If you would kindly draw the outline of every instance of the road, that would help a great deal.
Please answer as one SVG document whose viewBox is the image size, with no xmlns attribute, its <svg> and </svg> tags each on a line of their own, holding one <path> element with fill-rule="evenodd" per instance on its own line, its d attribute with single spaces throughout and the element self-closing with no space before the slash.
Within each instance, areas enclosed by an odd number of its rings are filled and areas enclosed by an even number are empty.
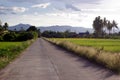
<svg viewBox="0 0 120 80">
<path fill-rule="evenodd" d="M 101 67 L 98 66 L 92 63 L 73 54 L 53 45 L 42 39 L 39 39 L 35 42 L 21 54 L 21 56 L 11 63 L 4 69 L 0 71 L 0 80 L 120 80 L 120 76 L 116 75 L 110 71 Z"/>
</svg>

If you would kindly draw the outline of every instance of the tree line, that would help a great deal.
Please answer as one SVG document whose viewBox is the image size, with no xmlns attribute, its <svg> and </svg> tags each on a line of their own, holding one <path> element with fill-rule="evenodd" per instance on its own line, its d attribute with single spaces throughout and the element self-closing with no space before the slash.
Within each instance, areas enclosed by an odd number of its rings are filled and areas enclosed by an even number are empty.
<svg viewBox="0 0 120 80">
<path fill-rule="evenodd" d="M 45 31 L 41 33 L 39 28 L 38 30 L 35 26 L 31 26 L 26 30 L 22 30 L 18 31 L 14 30 L 15 31 L 9 31 L 8 28 L 9 26 L 7 22 L 2 25 L 2 23 L 0 20 L 0 41 L 22 41 L 32 39 L 35 37 L 39 37 L 41 36 L 51 38 L 80 38 L 78 37 L 87 38 L 120 38 L 120 32 L 118 33 L 111 33 L 112 31 L 114 32 L 114 29 L 119 29 L 118 26 L 117 22 L 114 20 L 112 21 L 108 20 L 104 17 L 103 19 L 99 16 L 95 18 L 92 25 L 93 25 L 94 33 L 89 33 L 89 31 L 77 33 L 75 32 L 71 32 L 68 30 L 67 30 L 64 32 L 49 31 Z"/>
<path fill-rule="evenodd" d="M 102 20 L 100 16 L 98 16 L 98 18 L 97 16 L 93 22 L 94 36 L 97 37 L 104 37 L 107 33 L 108 30 L 109 32 L 109 34 L 110 36 L 112 29 L 114 34 L 114 29 L 117 28 L 115 29 L 119 29 L 118 26 L 117 22 L 115 20 L 111 21 L 106 19 L 105 16 Z"/>
<path fill-rule="evenodd" d="M 8 25 L 7 21 L 6 24 L 5 22 L 3 26 L 1 20 L 0 22 L 0 41 L 24 41 L 36 38 L 40 36 L 40 30 L 35 27 L 36 26 L 30 26 L 27 30 L 13 31 L 8 30 L 9 25 Z"/>
</svg>

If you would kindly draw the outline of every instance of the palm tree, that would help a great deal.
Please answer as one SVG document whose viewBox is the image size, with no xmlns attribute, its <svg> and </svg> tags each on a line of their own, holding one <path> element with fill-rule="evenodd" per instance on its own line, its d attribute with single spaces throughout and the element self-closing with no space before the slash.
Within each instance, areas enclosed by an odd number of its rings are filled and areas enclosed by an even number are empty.
<svg viewBox="0 0 120 80">
<path fill-rule="evenodd" d="M 108 19 L 107 21 L 105 17 L 103 20 L 103 28 L 105 31 L 106 33 L 107 27 Z"/>
<path fill-rule="evenodd" d="M 111 22 L 109 20 L 107 24 L 107 28 L 109 31 L 109 36 L 110 34 L 111 29 L 112 31 L 112 27 L 113 27 Z"/>
<path fill-rule="evenodd" d="M 94 34 L 95 32 L 96 37 L 100 37 L 102 35 L 103 31 L 103 21 L 99 15 L 98 18 L 97 16 L 93 22 Z"/>
<path fill-rule="evenodd" d="M 113 33 L 114 32 L 114 28 L 117 28 L 118 30 L 118 26 L 116 25 L 118 25 L 114 19 L 112 22 Z"/>
</svg>

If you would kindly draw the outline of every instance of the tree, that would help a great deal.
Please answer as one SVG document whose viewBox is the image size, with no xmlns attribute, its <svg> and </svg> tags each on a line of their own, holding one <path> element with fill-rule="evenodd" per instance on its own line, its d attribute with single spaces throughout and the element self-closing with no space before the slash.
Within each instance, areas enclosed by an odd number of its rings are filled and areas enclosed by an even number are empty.
<svg viewBox="0 0 120 80">
<path fill-rule="evenodd" d="M 0 19 L 0 26 L 2 26 L 2 23 Z"/>
<path fill-rule="evenodd" d="M 35 26 L 31 26 L 26 30 L 29 31 L 37 31 L 37 28 Z"/>
<path fill-rule="evenodd" d="M 118 25 L 114 19 L 112 22 L 112 24 L 109 20 L 107 24 L 107 29 L 109 30 L 109 34 L 110 36 L 110 31 L 113 29 L 114 30 L 114 28 L 117 28 L 118 30 L 118 26 L 116 25 Z M 113 32 L 114 32 L 114 31 L 113 31 Z"/>
<path fill-rule="evenodd" d="M 94 33 L 96 37 L 100 37 L 102 35 L 103 31 L 103 25 L 104 27 L 103 22 L 103 21 L 99 15 L 98 18 L 97 16 L 93 22 Z"/>
<path fill-rule="evenodd" d="M 113 33 L 114 32 L 114 28 L 117 28 L 118 30 L 118 26 L 116 25 L 118 25 L 114 19 L 112 22 Z"/>
<path fill-rule="evenodd" d="M 3 34 L 4 31 L 1 20 L 0 21 L 0 35 Z"/>
<path fill-rule="evenodd" d="M 104 35 L 106 30 L 110 31 L 109 32 L 109 36 L 112 29 L 113 29 L 113 33 L 114 32 L 114 28 L 117 28 L 118 30 L 118 26 L 116 25 L 118 25 L 114 19 L 112 22 L 111 22 L 104 17 L 104 19 L 100 19 L 102 18 L 99 16 L 98 17 L 97 16 L 93 22 L 94 33 L 95 37 L 103 37 L 103 35 Z"/>
<path fill-rule="evenodd" d="M 7 30 L 8 28 L 8 23 L 6 22 L 3 26 L 4 30 Z"/>
<path fill-rule="evenodd" d="M 107 21 L 105 17 L 104 16 L 103 23 L 103 28 L 106 32 L 107 29 L 107 27 L 108 19 Z"/>
<path fill-rule="evenodd" d="M 109 34 L 110 36 L 110 32 L 112 29 L 112 24 L 109 20 L 108 22 L 107 25 L 108 32 L 109 30 Z"/>
<path fill-rule="evenodd" d="M 0 31 L 2 31 L 3 30 L 2 25 L 1 19 L 0 21 Z"/>
</svg>

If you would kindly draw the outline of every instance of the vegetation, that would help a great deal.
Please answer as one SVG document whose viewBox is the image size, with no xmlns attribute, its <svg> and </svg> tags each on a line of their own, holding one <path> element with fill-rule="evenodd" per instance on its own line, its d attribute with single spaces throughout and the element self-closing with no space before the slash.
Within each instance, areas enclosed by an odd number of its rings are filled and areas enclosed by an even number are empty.
<svg viewBox="0 0 120 80">
<path fill-rule="evenodd" d="M 3 68 L 19 55 L 21 51 L 22 51 L 30 45 L 33 41 L 35 39 L 39 36 L 37 35 L 40 34 L 35 26 L 31 26 L 26 30 L 28 31 L 23 30 L 19 31 L 9 31 L 8 28 L 8 23 L 5 23 L 3 26 L 1 21 L 0 20 L 0 42 L 1 40 L 0 45 L 0 69 L 1 69 Z M 16 42 L 19 41 L 21 42 Z"/>
<path fill-rule="evenodd" d="M 37 38 L 38 37 L 40 37 L 40 30 L 36 30 L 38 29 L 34 26 L 30 26 L 26 31 L 24 29 L 23 31 L 23 27 L 20 31 L 9 31 L 8 28 L 8 23 L 6 22 L 3 26 L 1 21 L 0 20 L 0 41 L 15 41 L 13 42 L 18 41 L 25 41 Z"/>
<path fill-rule="evenodd" d="M 106 33 L 105 29 L 106 30 L 108 30 L 109 32 L 109 36 L 110 34 L 110 32 L 112 29 L 117 28 L 118 30 L 118 26 L 116 25 L 118 25 L 114 19 L 111 23 L 108 19 L 107 21 L 106 18 L 102 19 L 101 18 L 99 15 L 98 18 L 97 16 L 93 22 L 94 36 L 97 37 L 103 37 Z"/>
<path fill-rule="evenodd" d="M 95 44 L 93 42 L 94 40 L 85 39 L 89 41 L 87 42 L 83 41 L 85 40 L 75 39 L 57 39 L 53 38 L 55 39 L 51 38 L 53 39 L 46 39 L 49 41 L 68 50 L 73 52 L 82 57 L 89 59 L 91 61 L 95 62 L 104 66 L 110 69 L 119 73 L 120 73 L 120 53 L 117 53 L 107 52 L 103 50 L 104 48 L 105 47 L 97 48 L 96 48 L 88 46 L 80 46 L 80 44 L 86 45 L 88 44 L 92 45 L 93 43 L 93 47 Z M 106 40 L 100 40 L 96 40 L 96 42 L 98 41 L 99 44 L 99 41 L 101 41 L 104 43 L 102 44 L 100 45 L 104 45 L 105 42 L 104 41 Z M 116 40 L 116 41 L 112 40 L 110 41 L 111 40 L 107 40 L 109 41 L 113 43 L 117 41 L 118 43 L 120 42 Z M 105 46 L 107 43 L 107 45 L 110 44 L 106 42 Z M 92 43 L 90 43 L 91 41 Z M 117 44 L 116 42 L 115 44 Z M 120 45 L 118 46 L 119 47 Z"/>
<path fill-rule="evenodd" d="M 75 38 L 85 36 L 83 37 L 88 37 L 89 33 L 90 32 L 86 32 L 81 35 L 80 35 L 75 32 L 71 32 L 68 30 L 64 31 L 66 32 L 61 32 L 49 31 L 45 31 L 41 34 L 43 37 L 52 38 Z"/>
<path fill-rule="evenodd" d="M 103 48 L 101 49 L 108 52 L 115 52 L 113 53 L 118 52 L 120 52 L 120 40 L 118 39 L 91 39 L 81 38 L 83 39 L 77 38 L 54 38 L 51 40 L 55 40 L 53 39 L 63 41 L 68 41 L 73 43 L 77 45 L 83 46 L 92 47 L 99 49 Z"/>
<path fill-rule="evenodd" d="M 0 42 L 0 69 L 4 68 L 4 67 L 17 57 L 18 57 L 18 54 L 19 56 L 21 51 L 22 51 L 30 45 L 30 43 L 34 42 L 31 40 L 30 41 L 20 42 Z"/>
</svg>

